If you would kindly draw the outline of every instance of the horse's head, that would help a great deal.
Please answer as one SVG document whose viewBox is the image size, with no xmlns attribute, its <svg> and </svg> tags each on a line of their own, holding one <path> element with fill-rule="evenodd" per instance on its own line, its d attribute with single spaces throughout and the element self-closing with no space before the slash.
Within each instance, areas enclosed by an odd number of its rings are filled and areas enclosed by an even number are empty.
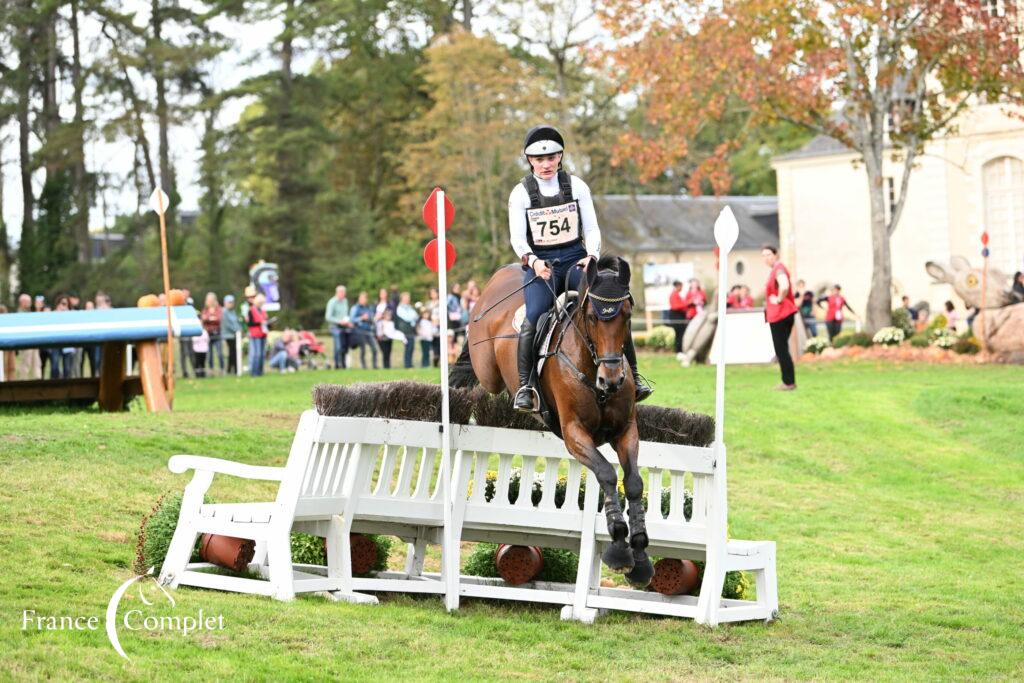
<svg viewBox="0 0 1024 683">
<path fill-rule="evenodd" d="M 585 330 L 597 368 L 596 387 L 599 392 L 606 395 L 616 392 L 622 387 L 626 376 L 623 359 L 623 349 L 628 333 L 632 309 L 632 298 L 629 292 L 630 268 L 626 260 L 613 256 L 604 256 L 598 262 L 590 261 L 586 270 L 586 295 L 581 303 Z"/>
</svg>

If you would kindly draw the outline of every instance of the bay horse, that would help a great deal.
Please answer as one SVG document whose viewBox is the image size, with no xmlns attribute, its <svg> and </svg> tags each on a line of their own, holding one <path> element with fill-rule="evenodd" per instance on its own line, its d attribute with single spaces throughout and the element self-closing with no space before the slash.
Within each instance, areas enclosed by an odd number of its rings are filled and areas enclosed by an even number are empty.
<svg viewBox="0 0 1024 683">
<path fill-rule="evenodd" d="M 610 570 L 624 574 L 629 582 L 638 587 L 649 585 L 654 570 L 646 551 L 648 540 L 642 496 L 644 484 L 637 465 L 639 444 L 633 375 L 622 353 L 632 312 L 632 300 L 629 294 L 630 265 L 622 258 L 605 256 L 597 262 L 590 260 L 580 284 L 578 304 L 538 353 L 555 353 L 546 359 L 537 387 L 555 418 L 568 452 L 594 473 L 603 493 L 603 506 L 612 542 L 601 557 Z M 467 352 L 476 381 L 493 395 L 506 389 L 511 397 L 518 390 L 517 351 L 518 336 L 513 329 L 513 316 L 524 302 L 522 266 L 515 264 L 501 267 L 486 284 L 467 329 L 467 339 L 458 364 L 464 365 Z M 597 449 L 606 442 L 612 444 L 622 468 L 630 524 L 626 524 L 617 491 L 617 471 Z"/>
</svg>

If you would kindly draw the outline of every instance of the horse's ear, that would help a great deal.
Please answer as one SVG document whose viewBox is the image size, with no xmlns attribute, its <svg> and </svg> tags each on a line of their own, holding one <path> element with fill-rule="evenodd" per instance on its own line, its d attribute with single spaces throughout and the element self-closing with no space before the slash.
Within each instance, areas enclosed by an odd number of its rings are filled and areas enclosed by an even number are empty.
<svg viewBox="0 0 1024 683">
<path fill-rule="evenodd" d="M 617 265 L 617 282 L 625 288 L 629 287 L 631 276 L 631 271 L 628 262 L 619 257 Z"/>
<path fill-rule="evenodd" d="M 593 286 L 597 279 L 599 271 L 596 259 L 590 258 L 587 263 L 585 272 L 588 286 L 588 288 Z"/>
</svg>

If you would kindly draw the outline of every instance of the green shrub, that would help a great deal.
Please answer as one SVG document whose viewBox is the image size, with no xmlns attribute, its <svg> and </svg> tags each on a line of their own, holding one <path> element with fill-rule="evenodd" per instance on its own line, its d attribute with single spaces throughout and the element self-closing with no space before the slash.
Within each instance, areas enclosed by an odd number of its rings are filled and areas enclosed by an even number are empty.
<svg viewBox="0 0 1024 683">
<path fill-rule="evenodd" d="M 926 329 L 930 331 L 939 329 L 939 330 L 947 328 L 948 320 L 945 314 L 940 313 L 933 317 L 929 323 Z"/>
<path fill-rule="evenodd" d="M 654 349 L 672 349 L 674 344 L 675 332 L 671 327 L 665 326 L 655 326 L 648 334 L 646 340 L 646 347 Z"/>
<path fill-rule="evenodd" d="M 967 354 L 971 355 L 979 353 L 981 349 L 980 342 L 972 336 L 959 338 L 953 345 L 953 350 L 960 354 Z"/>
<path fill-rule="evenodd" d="M 835 348 L 841 348 L 847 346 L 858 346 L 866 348 L 871 346 L 873 342 L 871 335 L 861 332 L 842 332 L 834 338 L 832 342 Z"/>
<path fill-rule="evenodd" d="M 182 500 L 182 493 L 165 493 L 158 499 L 149 513 L 141 519 L 136 546 L 136 556 L 133 568 L 138 575 L 144 574 L 153 566 L 159 571 L 165 558 L 178 521 Z M 198 559 L 199 538 L 193 552 L 193 560 Z"/>
<path fill-rule="evenodd" d="M 904 332 L 904 337 L 909 338 L 913 336 L 915 332 L 915 328 L 913 320 L 911 320 L 909 312 L 904 308 L 893 309 L 891 317 L 892 321 L 892 326 L 899 328 Z"/>
<path fill-rule="evenodd" d="M 925 348 L 929 346 L 931 342 L 927 331 L 923 331 L 917 334 L 916 334 L 910 338 L 910 345 L 916 348 Z"/>
</svg>

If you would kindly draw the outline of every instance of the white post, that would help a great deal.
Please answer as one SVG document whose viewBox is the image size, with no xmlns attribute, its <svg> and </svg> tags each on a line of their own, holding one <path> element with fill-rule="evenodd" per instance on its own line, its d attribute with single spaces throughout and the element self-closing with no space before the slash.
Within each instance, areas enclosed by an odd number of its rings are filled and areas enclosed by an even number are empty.
<svg viewBox="0 0 1024 683">
<path fill-rule="evenodd" d="M 237 330 L 235 333 L 235 337 L 234 341 L 235 345 L 236 367 L 236 376 L 241 377 L 243 373 L 242 368 L 243 368 L 242 349 L 242 337 L 241 330 Z"/>
<path fill-rule="evenodd" d="M 126 364 L 126 375 L 131 375 L 133 366 L 133 351 L 134 345 L 129 343 L 130 344 L 126 344 L 126 352 L 125 356 Z"/>
<path fill-rule="evenodd" d="M 724 441 L 725 361 L 727 344 L 726 305 L 728 258 L 738 236 L 738 224 L 730 208 L 726 206 L 719 215 L 714 227 L 714 236 L 719 249 L 719 270 L 717 298 L 717 330 L 719 349 L 716 365 L 715 441 L 713 446 L 715 455 L 715 469 L 713 482 L 712 507 L 709 524 L 705 572 L 698 603 L 699 613 L 696 621 L 712 626 L 718 624 L 718 610 L 725 577 L 724 566 L 726 557 L 727 525 L 726 447 Z"/>
<path fill-rule="evenodd" d="M 445 195 L 443 191 L 439 190 L 436 197 L 438 253 L 438 280 L 440 333 L 441 401 L 442 487 L 444 520 L 443 567 L 446 595 L 445 599 L 446 609 L 453 610 L 458 608 L 459 598 L 458 588 L 459 576 L 459 548 L 455 538 L 452 520 L 452 511 L 453 499 L 451 487 L 450 437 L 449 410 L 447 318 L 447 268 Z"/>
</svg>

